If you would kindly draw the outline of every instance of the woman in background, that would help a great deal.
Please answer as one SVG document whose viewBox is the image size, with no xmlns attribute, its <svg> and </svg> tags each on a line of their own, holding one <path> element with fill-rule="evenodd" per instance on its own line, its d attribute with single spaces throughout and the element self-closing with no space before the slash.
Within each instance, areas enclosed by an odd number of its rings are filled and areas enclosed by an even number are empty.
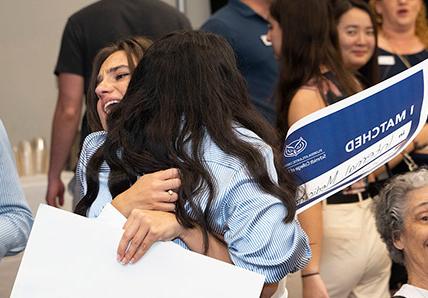
<svg viewBox="0 0 428 298">
<path fill-rule="evenodd" d="M 370 0 L 370 4 L 377 14 L 378 27 L 379 31 L 378 35 L 379 45 L 379 60 L 381 80 L 383 80 L 393 76 L 428 58 L 428 30 L 425 5 L 422 0 L 409 0 L 405 1 L 395 0 Z"/>
<path fill-rule="evenodd" d="M 305 116 L 336 102 L 361 90 L 361 84 L 353 74 L 371 58 L 369 54 L 373 52 L 373 46 L 369 44 L 364 47 L 364 59 L 357 59 L 353 56 L 341 55 L 336 26 L 329 1 L 319 0 L 304 0 L 298 1 L 276 0 L 272 2 L 269 37 L 280 62 L 281 72 L 278 87 L 278 127 L 284 140 L 288 127 Z M 376 232 L 373 216 L 370 212 L 370 203 L 369 194 L 365 189 L 366 181 L 360 181 L 345 191 L 337 194 L 301 213 L 299 218 L 310 239 L 313 257 L 309 265 L 301 273 L 303 285 L 303 297 L 388 297 L 389 260 L 385 249 L 378 251 L 376 243 L 382 244 Z M 347 61 L 348 65 L 342 63 L 342 58 Z M 343 47 L 349 47 L 342 42 Z"/>
<path fill-rule="evenodd" d="M 364 89 L 379 83 L 379 75 L 378 56 L 376 52 L 377 44 L 377 33 L 376 20 L 374 15 L 368 4 L 362 0 L 334 0 L 333 11 L 337 27 L 340 50 L 344 65 L 348 70 L 352 71 Z"/>
<path fill-rule="evenodd" d="M 379 62 L 381 79 L 384 80 L 405 70 L 428 58 L 428 29 L 426 17 L 426 8 L 422 0 L 409 0 L 405 1 L 391 0 L 370 0 L 371 7 L 376 10 L 379 31 L 378 35 L 379 43 Z M 406 149 L 406 153 L 403 158 L 391 160 L 388 164 L 389 175 L 397 174 L 406 172 L 421 165 L 426 165 L 428 162 L 428 133 L 424 133 L 428 128 L 424 128 L 424 131 L 420 133 L 412 146 Z"/>
</svg>

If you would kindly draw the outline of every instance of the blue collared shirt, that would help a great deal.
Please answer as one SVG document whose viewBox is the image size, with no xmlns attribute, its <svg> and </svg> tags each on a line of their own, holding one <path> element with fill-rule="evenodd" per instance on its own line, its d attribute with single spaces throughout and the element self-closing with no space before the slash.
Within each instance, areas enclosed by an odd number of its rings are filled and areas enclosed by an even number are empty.
<svg viewBox="0 0 428 298">
<path fill-rule="evenodd" d="M 33 220 L 31 212 L 25 199 L 16 168 L 14 158 L 6 131 L 0 119 L 0 260 L 3 256 L 16 254 L 24 249 L 30 232 Z"/>
<path fill-rule="evenodd" d="M 282 222 L 288 211 L 280 200 L 260 189 L 248 172 L 242 161 L 223 152 L 207 135 L 203 142 L 204 162 L 213 177 L 217 187 L 217 191 L 209 213 L 209 223 L 215 233 L 223 236 L 228 248 L 231 259 L 235 265 L 265 275 L 267 284 L 277 282 L 289 273 L 297 271 L 308 263 L 311 255 L 307 238 L 296 219 L 289 223 Z M 95 132 L 86 138 L 83 146 L 77 169 L 77 177 L 82 189 L 82 195 L 86 193 L 86 167 L 90 158 L 105 140 L 106 132 Z M 237 135 L 258 147 L 265 157 L 268 170 L 273 180 L 278 181 L 271 148 L 252 132 L 242 128 L 237 128 Z M 100 172 L 100 190 L 97 198 L 87 213 L 89 217 L 97 217 L 104 206 L 113 200 L 107 186 L 109 168 L 104 162 Z M 203 210 L 207 203 L 208 194 L 206 192 L 198 201 Z M 184 243 L 176 238 L 175 242 L 185 247 Z M 188 207 L 188 212 L 192 215 L 192 211 Z"/>
</svg>

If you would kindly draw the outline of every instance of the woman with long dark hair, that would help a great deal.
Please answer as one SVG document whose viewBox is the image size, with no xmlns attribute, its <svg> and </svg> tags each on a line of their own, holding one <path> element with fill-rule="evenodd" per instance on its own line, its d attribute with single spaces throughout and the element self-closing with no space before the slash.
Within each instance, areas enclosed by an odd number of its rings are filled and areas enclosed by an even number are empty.
<svg viewBox="0 0 428 298">
<path fill-rule="evenodd" d="M 366 1 L 362 0 L 334 0 L 333 11 L 334 17 L 337 25 L 338 37 L 341 55 L 344 65 L 348 70 L 352 71 L 359 81 L 364 89 L 377 84 L 380 80 L 379 75 L 378 56 L 376 52 L 377 44 L 377 32 L 376 19 L 374 13 Z"/>
<path fill-rule="evenodd" d="M 86 106 L 87 104 L 88 124 L 91 132 L 107 130 L 106 123 L 107 115 L 114 105 L 123 99 L 133 72 L 136 66 L 142 58 L 145 52 L 153 42 L 145 37 L 138 36 L 116 41 L 101 49 L 94 58 L 91 77 L 89 82 Z"/>
<path fill-rule="evenodd" d="M 339 47 L 337 30 L 330 1 L 326 0 L 301 0 L 297 1 L 275 0 L 271 4 L 270 28 L 268 36 L 272 43 L 280 64 L 281 71 L 278 85 L 277 126 L 284 141 L 288 129 L 291 125 L 305 116 L 336 102 L 361 90 L 361 85 L 351 71 L 344 65 Z M 388 257 L 384 246 L 383 249 L 385 259 L 379 258 L 374 265 L 365 266 L 372 256 L 381 256 L 366 239 L 366 231 L 370 230 L 370 242 L 376 232 L 373 219 L 369 223 L 370 205 L 368 192 L 353 193 L 361 183 L 357 183 L 344 193 L 342 192 L 306 210 L 299 215 L 302 226 L 309 236 L 313 257 L 308 266 L 302 270 L 303 297 L 387 297 Z M 386 281 L 382 283 L 384 274 L 379 264 L 386 264 Z M 363 233 L 359 229 L 364 221 L 368 227 Z M 362 252 L 360 246 L 371 247 Z M 376 240 L 382 245 L 378 235 Z M 321 133 L 329 134 L 328 130 Z M 351 273 L 348 268 L 353 268 Z M 332 230 L 332 226 L 338 227 Z"/>
<path fill-rule="evenodd" d="M 132 75 L 135 68 L 152 42 L 146 38 L 139 36 L 116 41 L 100 50 L 94 59 L 93 66 L 93 71 L 89 85 L 89 89 L 87 97 L 87 111 L 89 128 L 92 132 L 84 141 L 76 171 L 77 182 L 80 190 L 80 199 L 85 195 L 87 186 L 85 181 L 86 168 L 86 160 L 96 151 L 100 144 L 98 141 L 104 138 L 108 129 L 106 119 L 117 103 L 121 101 L 126 92 Z M 174 202 L 177 198 L 177 194 L 171 191 L 180 185 L 179 174 L 176 169 L 168 169 L 146 175 L 135 183 L 133 187 L 115 197 L 112 201 L 113 206 L 119 210 L 123 215 L 128 216 L 134 208 L 149 209 L 168 211 L 174 211 Z M 105 202 L 97 202 L 86 215 L 90 217 L 97 217 L 104 207 Z M 98 173 L 99 179 L 107 181 L 109 170 L 107 166 L 102 166 Z M 170 195 L 165 192 L 171 189 Z M 107 189 L 106 193 L 111 196 Z"/>
<path fill-rule="evenodd" d="M 223 38 L 210 33 L 194 32 L 177 32 L 166 36 L 155 42 L 147 51 L 134 73 L 124 98 L 110 114 L 107 122 L 109 129 L 105 142 L 89 161 L 87 174 L 88 190 L 78 206 L 78 213 L 85 215 L 96 200 L 107 200 L 99 197 L 99 189 L 107 187 L 98 180 L 98 170 L 105 160 L 110 171 L 108 186 L 113 197 L 129 188 L 139 176 L 172 167 L 179 169 L 181 179 L 175 213 L 135 209 L 130 213 L 118 251 L 119 259 L 122 263 L 135 262 L 144 254 L 153 242 L 172 239 L 193 250 L 210 255 L 212 237 L 225 242 L 229 254 L 223 259 L 244 268 L 266 275 L 263 297 L 272 295 L 278 282 L 287 274 L 305 266 L 309 259 L 310 253 L 306 237 L 294 217 L 295 211 L 296 189 L 295 184 L 282 167 L 280 154 L 275 148 L 278 140 L 275 132 L 255 110 L 250 103 L 244 81 L 238 70 L 232 49 Z"/>
</svg>

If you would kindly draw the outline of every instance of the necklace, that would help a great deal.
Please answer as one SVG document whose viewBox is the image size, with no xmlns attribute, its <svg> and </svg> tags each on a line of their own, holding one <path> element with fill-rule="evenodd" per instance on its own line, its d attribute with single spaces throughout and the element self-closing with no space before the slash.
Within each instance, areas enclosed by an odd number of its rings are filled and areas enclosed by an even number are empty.
<svg viewBox="0 0 428 298">
<path fill-rule="evenodd" d="M 399 53 L 391 43 L 390 39 L 388 38 L 387 37 L 384 32 L 381 31 L 381 36 L 382 34 L 383 39 L 393 54 L 397 56 L 404 65 L 407 68 L 411 68 L 412 66 L 408 59 L 405 55 L 399 54 Z"/>
</svg>

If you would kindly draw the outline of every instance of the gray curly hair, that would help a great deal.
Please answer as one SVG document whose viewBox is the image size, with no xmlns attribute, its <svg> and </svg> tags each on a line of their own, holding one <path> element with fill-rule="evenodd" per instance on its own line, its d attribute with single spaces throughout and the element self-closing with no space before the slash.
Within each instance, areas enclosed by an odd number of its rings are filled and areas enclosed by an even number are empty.
<svg viewBox="0 0 428 298">
<path fill-rule="evenodd" d="M 428 168 L 421 168 L 416 171 L 396 176 L 382 189 L 377 200 L 374 200 L 374 209 L 377 229 L 386 245 L 391 257 L 393 261 L 404 265 L 404 254 L 402 250 L 397 249 L 394 245 L 394 241 L 397 237 L 402 232 L 404 224 L 404 217 L 407 207 L 407 194 L 414 190 L 428 185 Z"/>
</svg>

